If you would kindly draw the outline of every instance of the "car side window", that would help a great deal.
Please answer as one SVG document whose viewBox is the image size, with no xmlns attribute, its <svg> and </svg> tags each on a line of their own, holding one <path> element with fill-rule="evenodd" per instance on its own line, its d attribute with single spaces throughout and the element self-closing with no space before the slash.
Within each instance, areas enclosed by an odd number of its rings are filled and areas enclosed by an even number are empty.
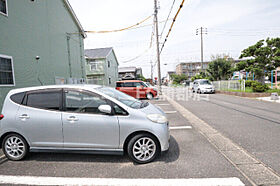
<svg viewBox="0 0 280 186">
<path fill-rule="evenodd" d="M 128 115 L 128 113 L 122 108 L 118 105 L 114 103 L 113 102 L 113 106 L 115 113 L 115 115 Z"/>
<path fill-rule="evenodd" d="M 125 84 L 124 82 L 124 87 L 135 87 L 133 83 L 134 82 L 126 82 Z"/>
<path fill-rule="evenodd" d="M 61 96 L 62 92 L 58 90 L 59 91 L 47 91 L 39 92 L 41 91 L 27 93 L 26 100 L 26 106 L 43 109 L 52 110 L 60 110 L 61 106 Z"/>
<path fill-rule="evenodd" d="M 80 91 L 69 90 L 65 90 L 64 92 L 65 98 L 65 111 L 80 113 L 102 114 L 104 114 L 105 113 L 100 112 L 98 108 L 101 105 L 108 105 L 107 101 L 99 95 L 97 94 Z"/>
<path fill-rule="evenodd" d="M 22 104 L 23 99 L 25 95 L 25 92 L 23 92 L 15 94 L 10 97 L 12 101 L 18 104 Z"/>
<path fill-rule="evenodd" d="M 134 82 L 134 87 L 138 87 L 138 88 L 142 86 L 140 82 Z"/>
</svg>

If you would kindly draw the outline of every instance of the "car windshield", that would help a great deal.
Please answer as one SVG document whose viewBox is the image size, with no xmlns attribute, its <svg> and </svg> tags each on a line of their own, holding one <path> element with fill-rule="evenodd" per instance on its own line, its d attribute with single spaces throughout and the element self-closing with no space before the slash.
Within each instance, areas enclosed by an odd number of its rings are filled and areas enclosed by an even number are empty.
<svg viewBox="0 0 280 186">
<path fill-rule="evenodd" d="M 99 90 L 99 91 L 109 96 L 114 98 L 124 104 L 130 107 L 135 109 L 139 109 L 147 106 L 148 104 L 146 103 L 136 99 L 128 95 L 117 90 L 113 88 L 107 87 L 102 87 L 97 89 Z"/>
<path fill-rule="evenodd" d="M 203 81 L 200 81 L 200 85 L 211 85 L 211 83 L 207 80 Z"/>
<path fill-rule="evenodd" d="M 143 82 L 143 83 L 145 86 L 146 87 L 151 87 L 151 84 L 147 82 Z"/>
</svg>

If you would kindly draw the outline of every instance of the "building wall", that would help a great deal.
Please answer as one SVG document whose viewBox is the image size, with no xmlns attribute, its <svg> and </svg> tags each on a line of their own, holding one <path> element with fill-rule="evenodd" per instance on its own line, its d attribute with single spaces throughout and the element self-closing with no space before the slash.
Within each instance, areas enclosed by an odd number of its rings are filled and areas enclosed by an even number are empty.
<svg viewBox="0 0 280 186">
<path fill-rule="evenodd" d="M 79 28 L 75 23 L 67 8 L 62 0 L 51 1 L 43 0 L 29 1 L 31 0 L 22 0 L 18 1 L 12 0 L 8 0 L 8 16 L 0 14 L 0 55 L 12 56 L 15 80 L 15 86 L 10 87 L 0 86 L 0 110 L 2 106 L 3 100 L 10 89 L 31 86 L 41 85 L 41 81 L 44 85 L 55 84 L 55 78 L 58 77 L 66 79 L 71 78 L 81 78 L 85 77 L 84 66 L 84 45 L 82 36 L 79 34 Z M 39 60 L 34 59 L 36 56 L 40 56 Z M 67 33 L 77 33 L 75 34 L 71 34 L 67 35 Z M 69 36 L 69 40 L 67 40 L 67 36 Z"/>
<path fill-rule="evenodd" d="M 86 61 L 86 65 L 85 67 L 86 71 L 86 75 L 87 83 L 90 84 L 104 85 L 106 77 L 105 74 L 105 65 L 106 59 L 87 59 Z M 91 70 L 91 63 L 97 63 L 97 66 L 95 70 Z"/>
<path fill-rule="evenodd" d="M 116 85 L 116 81 L 118 81 L 118 64 L 115 57 L 113 52 L 110 52 L 106 59 L 88 59 L 86 65 L 87 82 L 90 84 L 97 84 L 106 86 L 115 87 Z M 98 66 L 97 70 L 93 70 L 92 72 L 90 62 L 94 62 L 94 61 L 99 63 Z M 94 81 L 91 79 L 100 79 L 95 81 Z M 108 63 L 110 63 L 110 66 L 108 66 Z"/>
<path fill-rule="evenodd" d="M 116 60 L 116 58 L 113 52 L 111 52 L 107 57 L 107 63 L 105 63 L 106 68 L 105 75 L 108 78 L 105 81 L 107 80 L 106 84 L 107 86 L 116 87 L 116 81 L 118 81 L 118 64 Z M 110 67 L 108 67 L 108 60 L 110 63 Z M 110 77 L 110 81 L 109 83 L 109 79 Z"/>
<path fill-rule="evenodd" d="M 200 72 L 201 62 L 190 62 L 188 63 L 181 63 L 176 66 L 176 74 L 184 74 L 186 75 L 190 78 L 196 75 L 196 74 Z M 202 70 L 205 71 L 208 66 L 209 62 L 203 62 L 203 66 Z"/>
</svg>

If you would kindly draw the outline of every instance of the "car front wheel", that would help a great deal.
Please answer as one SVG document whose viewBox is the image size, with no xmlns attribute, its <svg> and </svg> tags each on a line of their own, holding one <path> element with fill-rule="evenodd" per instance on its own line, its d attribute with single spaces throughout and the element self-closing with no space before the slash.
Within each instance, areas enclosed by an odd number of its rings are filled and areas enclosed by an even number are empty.
<svg viewBox="0 0 280 186">
<path fill-rule="evenodd" d="M 153 99 L 153 94 L 151 93 L 147 93 L 146 97 L 148 97 L 146 98 L 150 100 Z"/>
<path fill-rule="evenodd" d="M 16 161 L 19 160 L 23 159 L 27 154 L 28 152 L 28 145 L 24 138 L 17 134 L 8 134 L 4 139 L 2 144 L 2 148 L 4 153 L 8 159 Z"/>
<path fill-rule="evenodd" d="M 128 155 L 134 162 L 142 164 L 147 163 L 148 163 L 154 160 L 159 153 L 160 149 L 160 147 L 158 141 L 152 135 L 146 134 L 138 134 L 131 139 L 128 144 L 128 150 L 127 148 L 128 154 Z"/>
</svg>

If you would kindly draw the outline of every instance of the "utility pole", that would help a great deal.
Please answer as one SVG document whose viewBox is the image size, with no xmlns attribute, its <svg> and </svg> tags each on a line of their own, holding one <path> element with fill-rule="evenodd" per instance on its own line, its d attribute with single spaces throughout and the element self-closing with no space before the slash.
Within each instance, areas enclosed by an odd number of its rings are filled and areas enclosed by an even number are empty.
<svg viewBox="0 0 280 186">
<path fill-rule="evenodd" d="M 158 14 L 157 0 L 154 0 L 154 20 L 155 28 L 156 44 L 157 57 L 158 69 L 158 80 L 159 94 L 161 94 L 161 77 L 160 62 L 159 44 L 158 31 L 158 25 L 157 12 Z"/>
<path fill-rule="evenodd" d="M 151 62 L 151 79 L 153 82 L 153 62 L 151 60 L 150 64 Z"/>
<path fill-rule="evenodd" d="M 201 28 L 196 29 L 196 35 L 199 35 L 200 33 L 201 41 L 201 73 L 203 69 L 203 34 L 207 34 L 207 28 L 199 27 Z"/>
</svg>

